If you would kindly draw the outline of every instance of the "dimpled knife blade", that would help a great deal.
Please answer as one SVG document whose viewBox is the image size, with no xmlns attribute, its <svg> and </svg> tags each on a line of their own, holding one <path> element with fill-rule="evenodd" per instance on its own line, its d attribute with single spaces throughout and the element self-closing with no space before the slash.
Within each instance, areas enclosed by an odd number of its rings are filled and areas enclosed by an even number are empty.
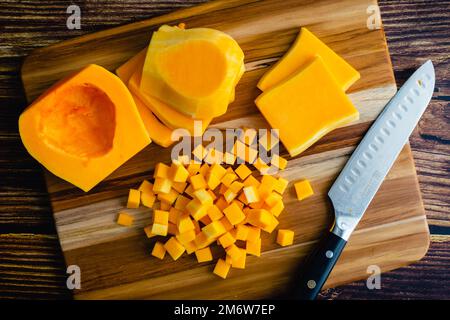
<svg viewBox="0 0 450 320">
<path fill-rule="evenodd" d="M 331 188 L 328 194 L 333 204 L 335 212 L 335 222 L 331 232 L 347 241 L 361 218 L 406 142 L 430 101 L 434 90 L 435 80 L 434 68 L 431 61 L 427 61 L 409 78 L 380 114 L 355 150 Z"/>
</svg>

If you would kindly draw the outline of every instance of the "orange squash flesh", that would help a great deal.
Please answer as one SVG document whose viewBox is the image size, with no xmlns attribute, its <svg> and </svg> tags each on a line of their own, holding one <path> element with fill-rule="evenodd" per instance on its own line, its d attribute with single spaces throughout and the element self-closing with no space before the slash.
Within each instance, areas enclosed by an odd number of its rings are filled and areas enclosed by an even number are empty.
<svg viewBox="0 0 450 320">
<path fill-rule="evenodd" d="M 45 92 L 22 113 L 19 119 L 19 132 L 24 145 L 32 156 L 55 175 L 71 183 L 85 191 L 88 191 L 151 142 L 131 94 L 119 78 L 105 69 L 97 65 L 89 65 L 76 73 L 60 81 Z"/>
<path fill-rule="evenodd" d="M 181 113 L 167 105 L 157 99 L 147 95 L 142 92 L 139 87 L 139 80 L 141 76 L 141 72 L 138 68 L 129 80 L 128 87 L 132 93 L 138 97 L 165 125 L 172 129 L 183 128 L 187 129 L 191 134 L 194 134 L 194 122 L 199 120 L 194 119 Z M 212 119 L 202 119 L 202 133 L 208 126 Z"/>
<path fill-rule="evenodd" d="M 174 143 L 171 137 L 172 135 L 172 130 L 160 122 L 155 116 L 150 109 L 146 107 L 142 101 L 134 95 L 132 95 L 136 104 L 138 110 L 146 129 L 152 141 L 159 145 L 163 147 L 168 147 Z"/>
<path fill-rule="evenodd" d="M 142 50 L 123 64 L 116 69 L 116 73 L 122 81 L 126 84 L 127 84 L 129 80 L 134 73 L 138 68 L 142 69 L 145 59 L 147 51 L 147 48 L 145 48 Z"/>
</svg>

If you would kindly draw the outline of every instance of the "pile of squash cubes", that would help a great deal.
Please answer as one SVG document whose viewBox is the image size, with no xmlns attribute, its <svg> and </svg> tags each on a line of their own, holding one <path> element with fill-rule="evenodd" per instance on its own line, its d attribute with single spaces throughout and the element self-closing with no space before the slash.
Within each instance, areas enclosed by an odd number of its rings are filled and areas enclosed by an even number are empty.
<svg viewBox="0 0 450 320">
<path fill-rule="evenodd" d="M 284 208 L 282 196 L 289 184 L 286 179 L 268 174 L 270 165 L 262 161 L 257 152 L 249 152 L 252 147 L 237 139 L 232 151 L 222 154 L 222 164 L 215 162 L 211 154 L 221 153 L 213 149 L 207 150 L 200 144 L 193 151 L 193 159 L 184 156 L 172 161 L 170 166 L 160 162 L 155 167 L 153 184 L 145 179 L 137 189 L 130 189 L 127 208 L 137 208 L 141 204 L 152 209 L 155 205 L 156 200 L 160 200 L 160 208 L 153 210 L 153 223 L 143 229 L 148 237 L 171 236 L 166 242 L 156 241 L 151 255 L 163 260 L 167 252 L 175 261 L 185 253 L 195 253 L 199 263 L 213 260 L 210 245 L 216 243 L 225 249 L 224 257 L 218 260 L 213 272 L 225 279 L 231 267 L 244 269 L 247 254 L 257 256 L 261 255 L 261 231 L 271 233 L 275 230 L 279 223 L 278 219 Z M 276 241 L 283 246 L 292 245 L 294 236 L 294 231 L 279 229 Z M 304 198 L 313 193 L 307 180 L 295 184 L 298 195 Z M 127 226 L 132 225 L 133 217 L 122 211 L 119 215 L 118 223 Z M 275 156 L 277 167 L 282 171 L 288 163 L 283 157 Z M 262 174 L 258 180 L 247 164 L 251 164 Z M 242 159 L 236 169 L 236 159 Z M 244 150 L 243 154 L 237 154 L 236 150 Z"/>
</svg>

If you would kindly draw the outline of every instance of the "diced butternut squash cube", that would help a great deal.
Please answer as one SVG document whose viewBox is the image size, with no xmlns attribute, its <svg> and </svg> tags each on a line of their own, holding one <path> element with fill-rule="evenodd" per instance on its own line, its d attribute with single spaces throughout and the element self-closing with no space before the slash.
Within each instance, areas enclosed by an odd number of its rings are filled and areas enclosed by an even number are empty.
<svg viewBox="0 0 450 320">
<path fill-rule="evenodd" d="M 212 205 L 213 203 L 213 199 L 209 192 L 204 189 L 199 189 L 195 191 L 194 192 L 195 198 L 199 200 L 202 205 Z"/>
<path fill-rule="evenodd" d="M 200 162 L 203 160 L 206 155 L 206 151 L 202 144 L 198 144 L 194 149 L 192 152 L 192 153 L 194 156 L 194 160 Z"/>
<path fill-rule="evenodd" d="M 187 166 L 190 162 L 190 158 L 189 155 L 179 155 L 177 159 L 177 161 L 183 165 Z"/>
<path fill-rule="evenodd" d="M 219 185 L 220 184 L 220 180 L 216 175 L 209 173 L 206 180 L 208 186 L 211 190 L 215 190 Z"/>
<path fill-rule="evenodd" d="M 187 182 L 172 182 L 172 188 L 177 191 L 177 192 L 181 194 L 182 193 L 183 193 L 187 186 Z"/>
<path fill-rule="evenodd" d="M 257 189 L 255 186 L 251 185 L 252 186 L 244 187 L 243 189 L 243 193 L 245 196 L 247 203 L 253 203 L 258 202 L 261 200 Z"/>
<path fill-rule="evenodd" d="M 267 163 L 263 161 L 259 156 L 252 165 L 261 173 L 264 171 L 262 170 L 267 170 L 269 167 Z"/>
<path fill-rule="evenodd" d="M 223 195 L 224 199 L 229 203 L 231 203 L 237 196 L 238 195 L 231 190 L 229 188 L 228 191 L 227 189 Z"/>
<path fill-rule="evenodd" d="M 195 175 L 190 177 L 191 186 L 192 186 L 194 190 L 205 189 L 207 188 L 207 184 L 203 175 L 199 173 L 200 174 Z"/>
<path fill-rule="evenodd" d="M 175 223 L 174 225 L 173 223 L 169 222 L 168 225 L 168 229 L 167 233 L 170 235 L 178 236 L 177 235 L 179 234 L 178 229 Z"/>
<path fill-rule="evenodd" d="M 245 219 L 245 215 L 242 210 L 237 204 L 233 202 L 228 207 L 223 210 L 223 212 L 229 221 L 232 225 L 236 225 L 240 223 Z"/>
<path fill-rule="evenodd" d="M 245 164 L 241 164 L 235 171 L 237 175 L 238 175 L 241 180 L 245 180 L 251 173 L 251 171 Z"/>
<path fill-rule="evenodd" d="M 220 209 L 214 204 L 208 208 L 207 213 L 211 220 L 214 221 L 219 220 L 224 216 Z"/>
<path fill-rule="evenodd" d="M 154 223 L 165 225 L 167 225 L 169 221 L 169 212 L 161 210 L 154 210 L 153 215 L 153 223 L 156 224 Z"/>
<path fill-rule="evenodd" d="M 247 218 L 247 222 L 257 227 L 264 228 L 268 226 L 272 223 L 272 214 L 266 210 L 262 209 L 249 209 L 248 212 Z"/>
<path fill-rule="evenodd" d="M 168 234 L 168 224 L 162 225 L 164 224 L 157 224 L 153 223 L 151 233 L 156 235 L 165 236 Z"/>
<path fill-rule="evenodd" d="M 194 195 L 194 191 L 195 191 L 192 185 L 190 183 L 185 190 L 185 193 L 189 195 L 189 196 L 193 198 L 195 197 Z"/>
<path fill-rule="evenodd" d="M 206 215 L 207 215 L 207 211 L 210 205 L 206 205 L 202 204 L 199 200 L 195 198 L 188 203 L 186 207 L 187 212 L 189 212 L 194 219 L 198 221 L 199 220 Z"/>
<path fill-rule="evenodd" d="M 276 203 L 273 207 L 269 208 L 268 207 L 268 211 L 272 213 L 275 217 L 278 217 L 280 215 L 284 208 L 284 204 L 282 200 L 280 200 L 276 202 Z"/>
<path fill-rule="evenodd" d="M 220 236 L 218 240 L 220 244 L 224 249 L 230 246 L 236 242 L 236 240 L 230 232 L 226 232 L 226 233 L 221 236 Z"/>
<path fill-rule="evenodd" d="M 223 211 L 229 204 L 228 203 L 223 196 L 221 196 L 216 200 L 215 204 L 219 209 L 219 210 Z"/>
<path fill-rule="evenodd" d="M 188 254 L 190 254 L 196 251 L 197 249 L 197 245 L 196 247 L 195 241 L 190 241 L 190 242 L 182 244 L 185 247 L 187 255 Z"/>
<path fill-rule="evenodd" d="M 174 182 L 186 182 L 187 178 L 189 177 L 189 173 L 185 167 L 180 162 L 176 162 L 174 161 L 171 166 L 169 172 L 169 178 Z"/>
<path fill-rule="evenodd" d="M 169 222 L 174 223 L 172 224 L 177 224 L 179 219 L 183 213 L 182 211 L 175 208 L 170 208 L 169 211 Z"/>
<path fill-rule="evenodd" d="M 279 177 L 275 185 L 273 190 L 279 193 L 279 194 L 283 194 L 285 191 L 287 187 L 289 182 L 286 179 Z"/>
<path fill-rule="evenodd" d="M 278 219 L 271 214 L 270 215 L 270 223 L 266 226 L 261 229 L 264 231 L 270 233 L 272 233 L 278 225 L 279 223 Z"/>
<path fill-rule="evenodd" d="M 260 237 L 261 230 L 259 227 L 249 226 L 248 227 L 247 242 L 254 242 L 259 241 L 257 240 L 261 238 Z"/>
<path fill-rule="evenodd" d="M 246 259 L 246 250 L 241 248 L 238 249 L 242 252 L 240 258 L 239 258 L 236 260 L 232 260 L 231 266 L 234 268 L 243 269 L 245 269 Z"/>
<path fill-rule="evenodd" d="M 249 254 L 259 257 L 261 254 L 261 238 L 258 238 L 257 240 L 253 242 L 249 241 L 246 241 L 246 252 Z"/>
<path fill-rule="evenodd" d="M 144 227 L 144 231 L 147 237 L 148 238 L 152 238 L 156 236 L 158 235 L 156 235 L 151 232 L 152 228 L 152 225 L 147 225 L 149 226 Z"/>
<path fill-rule="evenodd" d="M 230 189 L 233 193 L 238 194 L 240 192 L 244 185 L 242 185 L 244 184 L 238 181 L 234 181 L 234 183 L 233 181 L 229 187 L 229 191 Z"/>
<path fill-rule="evenodd" d="M 210 245 L 211 243 L 215 241 L 215 239 L 213 238 L 208 239 L 207 235 L 205 233 L 201 232 L 197 234 L 195 239 L 194 241 L 196 245 L 197 249 L 201 249 L 206 247 Z"/>
<path fill-rule="evenodd" d="M 198 163 L 192 162 L 188 165 L 187 170 L 188 171 L 190 176 L 192 176 L 198 173 L 200 169 L 201 165 L 201 163 Z"/>
<path fill-rule="evenodd" d="M 211 249 L 208 247 L 195 251 L 195 254 L 199 263 L 210 261 L 212 261 L 213 257 L 212 256 Z"/>
<path fill-rule="evenodd" d="M 239 177 L 236 174 L 232 173 L 226 173 L 221 180 L 221 183 L 227 187 L 229 187 L 233 181 L 234 181 Z"/>
<path fill-rule="evenodd" d="M 210 195 L 214 202 L 217 198 L 217 197 L 215 193 L 210 189 L 207 190 L 207 191 Z"/>
<path fill-rule="evenodd" d="M 149 208 L 152 208 L 155 202 L 156 198 L 156 197 L 152 190 L 148 190 L 146 189 L 145 191 L 141 191 L 141 200 L 140 198 L 142 205 L 143 205 Z"/>
<path fill-rule="evenodd" d="M 230 256 L 232 262 L 238 261 L 244 254 L 245 256 L 245 250 L 242 250 L 234 244 L 231 245 L 225 249 L 226 253 Z"/>
<path fill-rule="evenodd" d="M 247 177 L 243 183 L 245 187 L 252 186 L 253 186 L 257 188 L 259 187 L 260 183 L 254 176 L 251 175 Z"/>
<path fill-rule="evenodd" d="M 278 168 L 282 170 L 284 170 L 287 166 L 288 161 L 282 157 L 276 154 L 274 154 L 272 155 L 271 164 Z"/>
<path fill-rule="evenodd" d="M 207 215 L 203 216 L 199 221 L 202 223 L 204 224 L 202 225 L 207 225 L 211 223 L 212 222 L 211 218 Z"/>
<path fill-rule="evenodd" d="M 221 259 L 219 259 L 216 264 L 214 269 L 213 273 L 224 279 L 226 279 L 227 276 L 230 269 L 231 265 L 225 262 L 225 260 Z"/>
<path fill-rule="evenodd" d="M 253 203 L 251 203 L 249 204 L 250 208 L 255 209 L 259 209 L 263 208 L 264 204 L 265 204 L 263 200 L 261 200 L 261 201 Z"/>
<path fill-rule="evenodd" d="M 183 254 L 185 250 L 184 246 L 174 237 L 172 236 L 164 245 L 164 247 L 169 254 L 173 259 L 173 260 L 177 260 Z"/>
<path fill-rule="evenodd" d="M 286 246 L 291 245 L 293 244 L 294 234 L 295 233 L 291 230 L 285 229 L 280 229 L 278 230 L 277 239 L 277 243 L 282 246 Z"/>
<path fill-rule="evenodd" d="M 180 210 L 184 210 L 187 204 L 190 200 L 190 199 L 185 196 L 181 195 L 179 195 L 176 200 L 174 206 L 176 209 Z"/>
<path fill-rule="evenodd" d="M 281 200 L 282 200 L 282 196 L 279 194 L 275 192 L 271 192 L 264 200 L 264 201 L 270 208 L 274 206 Z"/>
<path fill-rule="evenodd" d="M 234 165 L 234 164 L 236 160 L 236 158 L 234 154 L 227 152 L 224 155 L 224 160 L 223 158 L 224 163 L 228 164 L 229 165 Z"/>
<path fill-rule="evenodd" d="M 247 240 L 249 229 L 249 227 L 243 224 L 238 224 L 236 228 L 236 239 L 239 240 L 243 240 L 243 241 Z"/>
<path fill-rule="evenodd" d="M 170 167 L 163 163 L 160 163 L 156 164 L 154 172 L 154 178 L 158 178 L 167 179 L 169 178 L 169 173 Z"/>
<path fill-rule="evenodd" d="M 152 255 L 162 260 L 162 258 L 163 260 L 166 253 L 166 248 L 165 250 L 164 244 L 158 241 L 154 244 L 154 246 L 152 251 Z"/>
<path fill-rule="evenodd" d="M 231 231 L 229 230 L 233 229 L 233 226 L 226 216 L 225 216 L 219 220 L 222 224 L 224 227 L 226 231 Z"/>
<path fill-rule="evenodd" d="M 130 226 L 132 225 L 134 220 L 133 216 L 132 216 L 125 212 L 120 212 L 118 216 L 117 222 L 119 225 L 126 226 Z"/>
<path fill-rule="evenodd" d="M 202 232 L 206 235 L 208 240 L 212 239 L 216 239 L 226 232 L 225 228 L 223 225 L 220 221 L 216 220 L 217 221 L 213 221 L 209 224 L 202 228 Z"/>
<path fill-rule="evenodd" d="M 202 176 L 206 179 L 207 176 L 210 170 L 210 168 L 208 164 L 207 163 L 203 163 L 201 167 L 200 166 L 199 174 L 204 175 Z"/>
<path fill-rule="evenodd" d="M 219 193 L 223 196 L 228 189 L 228 187 L 223 184 L 221 184 L 219 189 Z"/>
<path fill-rule="evenodd" d="M 178 192 L 173 189 L 169 189 L 171 190 L 167 193 L 158 193 L 157 197 L 162 203 L 164 202 L 168 204 L 170 206 L 174 203 L 178 196 L 179 195 Z"/>
<path fill-rule="evenodd" d="M 160 204 L 160 208 L 158 209 L 165 211 L 169 211 L 171 207 L 171 204 L 165 201 L 161 201 Z"/>
<path fill-rule="evenodd" d="M 192 229 L 193 230 L 189 230 L 183 233 L 179 233 L 176 237 L 176 238 L 180 243 L 184 244 L 192 241 L 195 239 L 196 235 L 195 231 Z"/>
<path fill-rule="evenodd" d="M 241 192 L 238 196 L 237 199 L 242 203 L 245 205 L 248 205 L 248 202 L 246 197 L 244 193 L 245 192 Z"/>
<path fill-rule="evenodd" d="M 335 77 L 325 65 L 322 57 L 316 56 L 312 61 L 290 78 L 270 90 L 264 92 L 254 101 L 263 115 L 273 128 L 280 128 L 280 139 L 292 157 L 301 153 L 326 134 L 335 129 L 358 119 L 360 115 L 349 98 L 338 84 Z"/>
<path fill-rule="evenodd" d="M 153 193 L 153 184 L 151 183 L 147 180 L 143 180 L 138 189 L 140 191 L 143 193 Z"/>
<path fill-rule="evenodd" d="M 243 204 L 245 203 L 240 202 L 240 201 L 236 199 L 232 201 L 232 202 L 237 204 L 241 210 L 243 210 L 245 205 Z"/>
<path fill-rule="evenodd" d="M 225 168 L 219 164 L 217 163 L 216 163 L 212 165 L 210 169 L 210 174 L 211 174 L 215 175 L 220 181 L 224 176 L 227 173 Z"/>
<path fill-rule="evenodd" d="M 199 221 L 195 220 L 191 220 L 194 226 L 195 233 L 197 234 L 201 232 L 201 229 Z"/>
<path fill-rule="evenodd" d="M 138 208 L 140 203 L 141 192 L 138 190 L 134 189 L 130 189 L 129 192 L 127 204 L 127 208 Z"/>
<path fill-rule="evenodd" d="M 155 178 L 153 189 L 154 193 L 169 193 L 172 187 L 172 181 L 166 178 Z"/>
<path fill-rule="evenodd" d="M 262 179 L 261 180 L 261 184 L 258 189 L 259 194 L 262 200 L 263 199 L 264 199 L 270 195 L 270 194 L 273 190 L 277 182 L 277 179 L 270 175 L 263 175 Z"/>
<path fill-rule="evenodd" d="M 177 223 L 178 231 L 181 233 L 183 233 L 189 230 L 194 230 L 195 228 L 195 226 L 189 215 L 190 214 L 184 214 L 180 216 Z"/>
<path fill-rule="evenodd" d="M 303 181 L 296 182 L 294 185 L 296 192 L 298 200 L 303 200 L 314 194 L 313 190 L 308 180 L 301 180 Z"/>
</svg>

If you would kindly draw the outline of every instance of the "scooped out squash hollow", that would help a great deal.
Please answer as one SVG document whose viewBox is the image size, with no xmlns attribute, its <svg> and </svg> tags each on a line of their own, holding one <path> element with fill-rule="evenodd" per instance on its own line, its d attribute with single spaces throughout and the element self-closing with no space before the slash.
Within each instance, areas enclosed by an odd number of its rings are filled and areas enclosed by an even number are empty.
<svg viewBox="0 0 450 320">
<path fill-rule="evenodd" d="M 22 113 L 19 119 L 19 131 L 23 144 L 31 155 L 52 173 L 87 192 L 121 165 L 151 142 L 131 94 L 119 78 L 105 69 L 97 65 L 89 65 L 76 73 L 58 82 L 45 92 Z"/>
<path fill-rule="evenodd" d="M 225 33 L 213 29 L 203 28 L 184 29 L 162 25 L 158 31 L 154 32 L 147 51 L 140 87 L 145 94 L 156 98 L 189 116 L 202 119 L 216 117 L 226 112 L 229 102 L 234 96 L 234 85 L 238 75 L 242 72 L 244 55 L 237 42 Z"/>
</svg>

